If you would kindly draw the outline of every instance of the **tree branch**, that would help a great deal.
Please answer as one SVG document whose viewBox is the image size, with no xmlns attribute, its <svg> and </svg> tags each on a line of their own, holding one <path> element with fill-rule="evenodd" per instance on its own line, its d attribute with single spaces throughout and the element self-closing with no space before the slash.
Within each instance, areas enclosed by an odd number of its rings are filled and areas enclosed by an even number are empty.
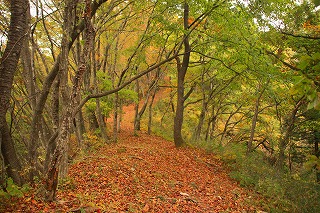
<svg viewBox="0 0 320 213">
<path fill-rule="evenodd" d="M 273 56 L 277 59 L 283 64 L 293 70 L 297 71 L 301 71 L 302 70 L 288 63 L 281 59 L 280 58 L 279 56 L 272 52 L 268 50 L 266 50 L 266 53 Z"/>
<path fill-rule="evenodd" d="M 320 37 L 316 36 L 304 35 L 297 35 L 292 33 L 281 31 L 282 34 L 298 38 L 301 38 L 315 40 L 319 40 L 320 38 Z"/>
<path fill-rule="evenodd" d="M 75 116 L 78 112 L 85 104 L 88 101 L 93 98 L 100 98 L 115 93 L 119 91 L 134 81 L 138 79 L 143 76 L 159 67 L 164 64 L 176 58 L 180 54 L 176 54 L 154 65 L 142 72 L 136 75 L 121 85 L 118 86 L 118 87 L 111 90 L 100 93 L 94 94 L 89 95 L 84 98 L 80 103 L 74 112 L 73 116 Z"/>
</svg>

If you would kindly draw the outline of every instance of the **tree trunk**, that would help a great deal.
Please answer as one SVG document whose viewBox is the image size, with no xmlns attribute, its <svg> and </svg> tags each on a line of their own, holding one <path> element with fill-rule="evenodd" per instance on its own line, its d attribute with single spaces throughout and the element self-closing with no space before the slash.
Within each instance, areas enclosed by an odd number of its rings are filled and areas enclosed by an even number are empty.
<svg viewBox="0 0 320 213">
<path fill-rule="evenodd" d="M 83 149 L 83 140 L 84 140 L 83 136 L 86 131 L 84 123 L 83 115 L 81 110 L 76 114 L 75 118 L 76 132 L 78 144 L 78 147 L 81 149 Z"/>
<path fill-rule="evenodd" d="M 320 156 L 319 144 L 320 138 L 320 132 L 318 131 L 314 131 L 314 153 L 315 155 L 319 160 Z M 316 172 L 316 179 L 317 183 L 319 183 L 320 185 L 320 171 L 319 166 L 318 164 L 315 168 Z"/>
<path fill-rule="evenodd" d="M 178 80 L 177 89 L 177 100 L 176 113 L 174 119 L 174 142 L 176 147 L 180 147 L 185 145 L 185 142 L 182 136 L 183 115 L 184 113 L 184 103 L 186 99 L 184 95 L 184 83 L 185 75 L 186 75 L 189 64 L 191 47 L 190 48 L 189 40 L 187 32 L 186 32 L 184 36 L 184 52 L 182 64 L 181 65 L 179 57 L 176 58 L 177 62 L 177 72 L 178 70 L 177 76 Z M 184 30 L 188 32 L 189 24 L 188 26 L 189 12 L 189 6 L 187 2 L 185 0 L 184 5 Z"/>
<path fill-rule="evenodd" d="M 194 141 L 198 141 L 200 138 L 201 133 L 205 118 L 208 104 L 204 98 L 202 102 L 202 107 L 201 112 L 199 118 L 198 124 L 193 135 L 193 139 Z"/>
<path fill-rule="evenodd" d="M 289 116 L 284 123 L 284 126 L 282 127 L 283 131 L 282 129 L 283 134 L 279 142 L 279 151 L 278 158 L 276 164 L 278 169 L 281 170 L 282 170 L 284 165 L 285 159 L 285 151 L 286 149 L 293 131 L 296 119 L 296 115 L 301 105 L 304 103 L 305 97 L 302 97 L 296 104 L 294 108 L 291 112 Z"/>
<path fill-rule="evenodd" d="M 140 129 L 140 125 L 139 110 L 140 94 L 140 88 L 139 79 L 136 80 L 136 85 L 135 90 L 138 96 L 138 100 L 136 104 L 135 103 L 134 111 L 135 109 L 134 125 L 134 135 L 137 135 L 137 131 L 141 130 Z"/>
<path fill-rule="evenodd" d="M 5 124 L 1 127 L 1 132 L 0 136 L 2 137 L 1 140 L 1 150 L 4 161 L 4 165 L 6 169 L 7 176 L 12 178 L 14 182 L 18 185 L 22 185 L 24 183 L 24 179 L 21 174 L 22 170 L 22 168 L 15 149 L 14 145 L 9 128 L 6 122 L 3 118 L 0 118 L 1 120 L 0 122 Z"/>
<path fill-rule="evenodd" d="M 113 142 L 117 142 L 118 138 L 118 127 L 119 111 L 119 96 L 118 91 L 115 95 L 114 102 L 114 109 L 113 126 Z"/>
<path fill-rule="evenodd" d="M 268 84 L 268 82 L 262 89 L 257 98 L 255 104 L 254 114 L 252 120 L 251 128 L 250 132 L 250 136 L 249 140 L 247 144 L 247 151 L 246 153 L 248 154 L 253 151 L 253 143 L 255 130 L 258 117 L 259 111 L 260 101 L 263 94 Z M 268 81 L 269 83 L 269 80 Z"/>
<path fill-rule="evenodd" d="M 10 22 L 7 45 L 1 59 L 0 70 L 0 124 L 1 146 L 1 150 L 5 165 L 8 176 L 12 178 L 16 183 L 20 185 L 23 183 L 23 179 L 19 173 L 21 170 L 21 166 L 14 148 L 14 144 L 9 129 L 6 119 L 6 114 L 9 106 L 14 74 L 16 70 L 19 59 L 22 46 L 23 46 L 24 38 L 27 34 L 28 23 L 28 19 L 26 17 L 29 11 L 29 1 L 25 0 L 10 0 L 10 9 L 11 13 Z"/>
<path fill-rule="evenodd" d="M 62 122 L 60 126 L 60 130 L 58 134 L 57 141 L 57 145 L 52 158 L 50 162 L 45 181 L 45 198 L 50 201 L 55 199 L 58 181 L 59 175 L 59 169 L 60 169 L 64 154 L 67 150 L 68 146 L 69 132 L 72 125 L 73 116 L 74 116 L 78 100 L 77 101 L 80 92 L 80 88 L 83 80 L 83 76 L 87 69 L 86 63 L 86 59 L 90 56 L 89 50 L 91 46 L 93 31 L 90 20 L 91 20 L 90 5 L 90 0 L 86 0 L 85 11 L 83 16 L 85 21 L 85 34 L 84 39 L 85 41 L 83 54 L 81 58 L 81 62 L 79 67 L 74 78 L 72 92 L 70 96 L 70 102 L 68 105 L 62 118 Z"/>
<path fill-rule="evenodd" d="M 104 142 L 108 142 L 109 140 L 109 138 L 107 134 L 107 127 L 102 114 L 100 104 L 100 100 L 98 97 L 96 100 L 96 111 L 101 134 L 102 137 Z"/>
<path fill-rule="evenodd" d="M 30 129 L 31 129 L 29 147 L 37 148 L 38 142 L 39 137 L 38 136 L 39 128 L 41 119 L 47 100 L 51 87 L 59 72 L 60 68 L 60 63 L 62 59 L 62 52 L 55 59 L 55 61 L 51 70 L 46 77 L 43 83 L 42 89 L 39 93 L 39 97 L 38 98 L 36 107 L 33 113 L 31 126 Z M 67 39 L 68 43 L 68 51 L 69 51 L 74 42 L 79 36 L 80 33 L 84 30 L 85 26 L 84 22 L 85 21 L 81 20 L 75 24 L 72 32 L 68 35 L 64 32 L 62 36 L 62 40 Z M 103 3 L 108 0 L 100 0 L 98 1 L 93 1 L 91 5 L 90 15 L 95 14 L 97 10 Z M 66 5 L 70 3 L 65 1 Z M 31 152 L 29 155 L 34 156 Z M 36 164 L 34 163 L 30 162 L 30 164 Z M 32 177 L 32 171 L 31 174 Z"/>
<path fill-rule="evenodd" d="M 154 87 L 155 87 L 157 79 L 158 79 L 158 75 L 156 75 L 155 79 L 150 83 L 147 91 L 144 95 L 144 102 L 139 112 L 139 101 L 137 104 L 136 113 L 134 123 L 134 132 L 136 135 L 136 132 L 141 130 L 141 119 L 147 108 L 150 96 L 152 92 Z M 138 84 L 137 87 L 138 88 L 139 88 Z"/>
<path fill-rule="evenodd" d="M 154 101 L 157 90 L 157 86 L 154 90 L 151 100 L 151 102 L 149 104 L 149 109 L 148 124 L 148 130 L 147 130 L 149 135 L 151 134 L 152 130 L 151 131 L 152 123 L 152 108 Z"/>
<path fill-rule="evenodd" d="M 0 150 L 0 188 L 2 185 L 3 187 L 5 183 L 5 179 L 6 173 L 5 168 L 4 164 L 5 166 L 4 160 L 1 149 Z M 2 146 L 2 134 L 0 130 L 0 149 Z"/>
<path fill-rule="evenodd" d="M 99 51 L 100 41 L 98 37 L 98 46 L 97 48 L 98 50 L 96 55 L 96 49 L 95 45 L 96 41 L 95 36 L 94 34 L 91 50 L 92 50 L 92 59 L 91 59 L 93 66 L 92 73 L 92 77 L 95 90 L 96 94 L 97 93 L 99 92 L 98 85 L 97 74 L 97 70 L 99 70 L 98 65 L 98 64 L 100 60 L 100 53 Z M 96 100 L 96 112 L 100 129 L 101 135 L 105 143 L 109 141 L 109 138 L 107 134 L 107 127 L 105 122 L 104 119 L 100 105 L 100 100 L 98 97 Z M 95 16 L 93 19 L 95 20 Z"/>
</svg>

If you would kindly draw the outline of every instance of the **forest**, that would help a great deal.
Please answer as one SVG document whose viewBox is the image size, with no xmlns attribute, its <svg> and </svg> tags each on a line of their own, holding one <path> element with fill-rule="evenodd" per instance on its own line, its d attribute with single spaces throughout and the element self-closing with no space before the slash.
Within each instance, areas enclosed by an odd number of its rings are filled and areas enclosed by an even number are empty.
<svg viewBox="0 0 320 213">
<path fill-rule="evenodd" d="M 320 202 L 320 0 L 141 0 L 0 0 L 0 212 L 9 212 L 13 209 L 29 212 L 46 212 L 59 207 L 62 212 L 291 212 L 320 212 Z M 109 200 L 96 196 L 80 190 L 95 190 L 103 185 L 118 195 L 105 195 Z M 219 196 L 209 190 L 215 178 L 221 182 Z M 112 164 L 118 175 L 94 172 L 96 167 L 101 172 Z M 132 192 L 122 192 L 121 184 L 116 187 L 114 181 L 121 176 L 122 185 L 132 188 Z M 79 203 L 68 204 L 56 201 L 74 196 Z M 167 190 L 167 195 L 160 195 L 154 193 Z M 126 193 L 130 194 L 130 203 L 125 201 Z M 91 161 L 92 171 L 85 166 Z M 80 173 L 91 178 L 78 177 Z M 188 187 L 183 183 L 189 177 Z M 89 183 L 96 179 L 103 182 Z M 175 176 L 175 172 L 185 172 Z"/>
</svg>

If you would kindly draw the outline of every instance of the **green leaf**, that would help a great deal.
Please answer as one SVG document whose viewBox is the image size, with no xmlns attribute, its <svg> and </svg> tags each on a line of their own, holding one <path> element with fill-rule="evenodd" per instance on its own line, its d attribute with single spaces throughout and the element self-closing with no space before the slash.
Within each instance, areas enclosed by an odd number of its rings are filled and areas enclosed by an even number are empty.
<svg viewBox="0 0 320 213">
<path fill-rule="evenodd" d="M 23 192 L 22 192 L 20 187 L 14 184 L 13 180 L 10 178 L 8 178 L 7 181 L 7 185 L 6 189 L 9 195 L 15 197 L 21 197 L 23 196 Z"/>
<path fill-rule="evenodd" d="M 313 0 L 313 2 L 315 6 L 316 7 L 320 5 L 320 0 Z"/>
</svg>

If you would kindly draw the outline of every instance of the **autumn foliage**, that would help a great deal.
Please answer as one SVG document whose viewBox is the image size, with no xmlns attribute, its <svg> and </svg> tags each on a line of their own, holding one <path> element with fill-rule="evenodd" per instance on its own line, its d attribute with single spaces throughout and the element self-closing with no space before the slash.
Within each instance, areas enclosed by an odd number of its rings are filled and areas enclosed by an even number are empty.
<svg viewBox="0 0 320 213">
<path fill-rule="evenodd" d="M 1 212 L 12 212 L 16 211 L 25 212 L 127 212 L 217 212 L 228 211 L 232 212 L 255 211 L 260 208 L 255 206 L 254 201 L 257 197 L 251 192 L 242 188 L 234 181 L 230 179 L 222 163 L 212 154 L 193 148 L 184 148 L 178 149 L 174 147 L 173 143 L 156 136 L 150 136 L 146 134 L 141 134 L 137 137 L 125 131 L 121 133 L 119 143 L 111 145 L 106 145 L 98 150 L 94 149 L 83 158 L 75 160 L 69 171 L 69 177 L 60 184 L 57 196 L 57 200 L 51 203 L 46 203 L 39 199 L 34 191 L 21 198 L 11 198 L 10 202 L 0 208 Z"/>
</svg>

